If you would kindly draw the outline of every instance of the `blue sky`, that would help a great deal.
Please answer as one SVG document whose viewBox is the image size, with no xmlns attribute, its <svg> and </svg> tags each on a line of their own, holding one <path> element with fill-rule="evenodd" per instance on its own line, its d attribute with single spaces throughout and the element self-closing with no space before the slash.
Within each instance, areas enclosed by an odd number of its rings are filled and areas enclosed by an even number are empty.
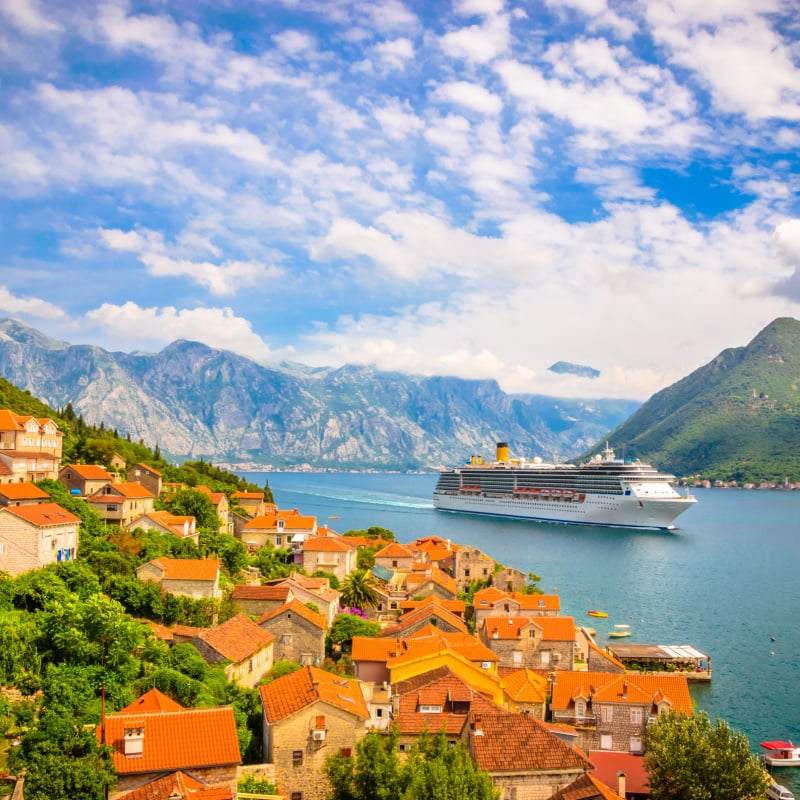
<svg viewBox="0 0 800 800">
<path fill-rule="evenodd" d="M 509 392 L 645 399 L 730 347 L 744 345 L 776 316 L 800 316 L 800 20 L 794 0 L 654 0 L 429 1 L 271 0 L 112 2 L 0 0 L 0 315 L 18 318 L 59 339 L 125 351 L 156 351 L 177 338 L 196 340 L 268 363 L 287 359 L 311 365 L 372 364 L 381 369 L 495 379 Z M 602 374 L 596 379 L 551 373 L 547 367 L 559 360 L 592 366 Z"/>
</svg>

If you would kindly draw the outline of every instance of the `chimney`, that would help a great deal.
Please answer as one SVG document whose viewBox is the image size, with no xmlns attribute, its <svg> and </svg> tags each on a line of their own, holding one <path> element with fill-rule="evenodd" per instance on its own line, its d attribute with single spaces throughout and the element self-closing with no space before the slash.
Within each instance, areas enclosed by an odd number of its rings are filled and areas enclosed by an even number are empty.
<svg viewBox="0 0 800 800">
<path fill-rule="evenodd" d="M 625 798 L 626 796 L 626 776 L 624 772 L 618 770 L 617 775 L 618 782 L 617 783 L 617 793 L 620 797 Z"/>
<path fill-rule="evenodd" d="M 124 754 L 126 758 L 143 757 L 144 722 L 138 722 L 136 723 L 130 723 L 130 727 L 125 727 L 123 740 L 124 746 Z"/>
</svg>

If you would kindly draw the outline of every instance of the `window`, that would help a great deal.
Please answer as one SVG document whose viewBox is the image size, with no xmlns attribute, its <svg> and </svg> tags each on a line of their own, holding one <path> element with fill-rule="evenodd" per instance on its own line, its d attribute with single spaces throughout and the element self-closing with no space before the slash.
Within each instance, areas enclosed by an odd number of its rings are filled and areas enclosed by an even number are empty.
<svg viewBox="0 0 800 800">
<path fill-rule="evenodd" d="M 248 666 L 248 671 L 251 672 L 253 671 L 254 664 L 253 659 L 249 659 Z"/>
<path fill-rule="evenodd" d="M 549 650 L 541 651 L 541 665 L 546 666 L 550 664 L 550 659 L 551 653 Z"/>
<path fill-rule="evenodd" d="M 522 652 L 520 651 L 513 651 L 512 658 L 514 664 L 521 664 L 522 662 Z"/>
<path fill-rule="evenodd" d="M 303 764 L 303 750 L 294 750 L 292 753 L 292 762 L 294 766 L 298 766 Z"/>
<path fill-rule="evenodd" d="M 602 734 L 600 738 L 600 749 L 605 750 L 612 750 L 612 736 L 609 734 Z"/>
<path fill-rule="evenodd" d="M 643 719 L 643 712 L 641 708 L 631 708 L 630 713 L 630 722 L 633 724 L 641 724 Z"/>
<path fill-rule="evenodd" d="M 377 708 L 376 711 L 376 716 L 377 718 L 381 718 L 383 715 L 384 708 Z"/>
<path fill-rule="evenodd" d="M 290 796 L 290 800 L 302 800 L 303 794 L 302 796 L 302 792 L 291 792 Z"/>
<path fill-rule="evenodd" d="M 276 547 L 277 546 L 281 546 L 282 544 L 282 537 L 279 535 L 278 534 L 275 538 Z"/>
<path fill-rule="evenodd" d="M 466 578 L 469 578 L 471 574 L 469 567 L 464 570 L 464 574 Z"/>
<path fill-rule="evenodd" d="M 350 758 L 352 755 L 352 749 L 348 747 L 344 748 L 343 747 L 340 751 L 341 756 L 346 758 Z"/>
<path fill-rule="evenodd" d="M 398 560 L 397 559 L 393 559 L 392 562 L 392 566 L 393 568 L 397 568 L 398 564 Z"/>
<path fill-rule="evenodd" d="M 642 751 L 642 742 L 641 737 L 636 736 L 632 736 L 630 739 L 630 752 L 637 753 Z"/>
<path fill-rule="evenodd" d="M 601 718 L 604 723 L 609 723 L 613 722 L 613 708 L 609 706 L 603 706 L 601 713 Z"/>
<path fill-rule="evenodd" d="M 423 705 L 421 704 L 419 708 L 420 713 L 442 713 L 442 705 L 437 705 L 429 704 Z"/>
<path fill-rule="evenodd" d="M 398 746 L 399 752 L 405 752 L 407 747 L 406 744 L 402 743 L 401 742 Z"/>
<path fill-rule="evenodd" d="M 583 720 L 586 713 L 586 702 L 582 698 L 575 701 L 575 713 L 578 720 Z"/>
</svg>

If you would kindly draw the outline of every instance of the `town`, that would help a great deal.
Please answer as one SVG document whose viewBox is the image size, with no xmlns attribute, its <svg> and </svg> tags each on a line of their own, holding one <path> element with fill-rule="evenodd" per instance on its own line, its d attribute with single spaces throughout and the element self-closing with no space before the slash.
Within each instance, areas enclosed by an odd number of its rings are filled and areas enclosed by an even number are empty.
<svg viewBox="0 0 800 800">
<path fill-rule="evenodd" d="M 643 798 L 650 794 L 643 755 L 648 727 L 663 714 L 692 715 L 689 680 L 711 680 L 711 658 L 693 649 L 637 645 L 600 647 L 589 628 L 562 612 L 559 595 L 539 591 L 535 576 L 496 562 L 479 550 L 431 535 L 402 544 L 380 528 L 342 535 L 297 509 L 280 509 L 259 491 L 220 492 L 166 482 L 158 468 L 113 457 L 105 464 L 62 463 L 61 433 L 54 421 L 1 410 L 0 415 L 0 571 L 12 577 L 82 559 L 79 540 L 80 517 L 58 504 L 36 483 L 55 480 L 70 499 L 91 508 L 118 537 L 148 532 L 196 546 L 202 534 L 196 517 L 163 509 L 166 501 L 183 493 L 199 494 L 214 509 L 214 535 L 239 544 L 247 560 L 156 556 L 135 568 L 136 580 L 162 597 L 215 602 L 208 624 L 163 624 L 142 614 L 148 640 L 178 654 L 189 646 L 209 667 L 221 667 L 231 685 L 258 692 L 261 740 L 244 755 L 232 705 L 186 705 L 155 685 L 121 708 L 105 702 L 94 731 L 98 744 L 110 746 L 115 778 L 109 794 L 111 800 L 155 800 L 179 797 L 224 798 L 283 797 L 292 800 L 324 800 L 331 791 L 326 765 L 332 756 L 351 758 L 366 735 L 393 735 L 401 758 L 431 734 L 443 735 L 448 745 L 463 744 L 477 768 L 487 773 L 502 800 Z M 253 563 L 253 556 L 284 554 L 283 575 L 269 577 Z M 25 775 L 7 776 L 17 798 L 23 798 Z M 3 694 L 22 702 L 18 688 L 9 685 Z"/>
</svg>

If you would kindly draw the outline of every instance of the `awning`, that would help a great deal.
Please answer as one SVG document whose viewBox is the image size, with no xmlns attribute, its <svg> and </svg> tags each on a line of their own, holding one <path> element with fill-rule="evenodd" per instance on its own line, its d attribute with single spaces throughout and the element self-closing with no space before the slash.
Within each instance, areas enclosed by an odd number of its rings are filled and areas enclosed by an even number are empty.
<svg viewBox="0 0 800 800">
<path fill-rule="evenodd" d="M 762 742 L 760 746 L 766 749 L 773 750 L 793 749 L 795 746 L 791 742 L 779 741 L 768 741 L 766 742 Z"/>
</svg>

